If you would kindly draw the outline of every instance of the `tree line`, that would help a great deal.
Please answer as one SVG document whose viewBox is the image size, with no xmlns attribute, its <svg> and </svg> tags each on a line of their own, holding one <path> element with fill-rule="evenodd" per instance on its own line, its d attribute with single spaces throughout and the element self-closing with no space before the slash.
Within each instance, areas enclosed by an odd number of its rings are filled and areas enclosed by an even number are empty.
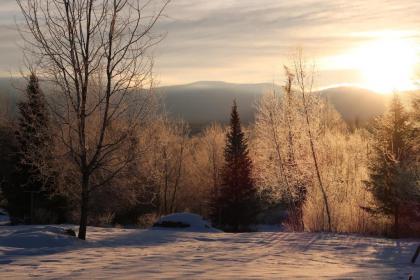
<svg viewBox="0 0 420 280">
<path fill-rule="evenodd" d="M 306 87 L 298 84 L 304 80 L 296 77 L 300 72 L 293 66 L 285 69 L 286 81 L 282 92 L 267 92 L 257 103 L 256 122 L 246 127 L 241 126 L 236 103 L 232 107 L 230 127 L 214 123 L 198 134 L 191 135 L 187 124 L 181 120 L 169 119 L 159 105 L 159 100 L 149 103 L 155 106 L 143 125 L 131 134 L 126 145 L 116 150 L 113 159 L 117 162 L 129 160 L 123 169 L 110 165 L 106 174 L 97 171 L 91 179 L 95 186 L 90 195 L 88 225 L 118 224 L 131 224 L 148 225 L 161 215 L 182 211 L 190 211 L 211 219 L 213 224 L 230 231 L 252 230 L 252 226 L 261 221 L 264 213 L 279 206 L 287 216 L 281 221 L 291 230 L 350 232 L 396 236 L 416 235 L 419 231 L 418 217 L 420 206 L 419 173 L 419 99 L 414 96 L 411 109 L 405 107 L 395 94 L 387 112 L 363 128 L 351 129 L 325 99 L 309 90 L 302 94 Z M 74 164 L 58 135 L 62 128 L 57 127 L 48 106 L 48 100 L 41 89 L 37 76 L 33 73 L 29 78 L 24 100 L 18 104 L 19 116 L 16 120 L 3 118 L 1 123 L 2 163 L 2 203 L 17 223 L 77 223 L 80 216 L 81 192 Z M 109 172 L 116 172 L 111 179 L 97 186 Z M 112 129 L 119 130 L 126 120 L 122 119 Z"/>
<path fill-rule="evenodd" d="M 401 236 L 419 234 L 420 191 L 419 177 L 419 99 L 414 98 L 411 109 L 404 108 L 396 94 L 387 113 L 364 128 L 349 128 L 328 101 L 313 91 L 314 78 L 313 69 L 299 52 L 284 70 L 286 79 L 281 92 L 268 92 L 257 103 L 256 122 L 246 127 L 241 126 L 236 104 L 232 106 L 230 127 L 213 124 L 192 136 L 185 122 L 168 118 L 154 93 L 153 60 L 149 50 L 163 38 L 154 29 L 169 1 L 148 1 L 142 6 L 139 1 L 123 0 L 102 1 L 38 0 L 17 0 L 25 21 L 22 32 L 26 57 L 30 58 L 28 81 L 17 119 L 2 118 L 0 127 L 2 204 L 11 215 L 14 223 L 79 223 L 79 238 L 86 239 L 87 225 L 120 224 L 149 225 L 157 216 L 180 211 L 194 212 L 211 219 L 214 224 L 229 231 L 253 230 L 253 225 L 264 220 L 267 212 L 283 213 L 282 222 L 291 230 L 347 232 Z"/>
</svg>

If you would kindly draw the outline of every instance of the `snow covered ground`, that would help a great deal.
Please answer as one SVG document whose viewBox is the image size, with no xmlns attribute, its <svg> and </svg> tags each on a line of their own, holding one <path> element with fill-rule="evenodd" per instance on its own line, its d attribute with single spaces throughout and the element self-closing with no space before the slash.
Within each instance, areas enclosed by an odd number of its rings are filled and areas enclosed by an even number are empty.
<svg viewBox="0 0 420 280">
<path fill-rule="evenodd" d="M 264 232 L 236 234 L 166 230 L 148 230 L 88 227 L 88 241 L 82 241 L 60 233 L 65 226 L 0 226 L 0 279 L 25 279 L 29 278 L 48 279 L 175 279 L 315 279 L 319 278 L 342 279 L 408 279 L 409 273 L 414 273 L 414 279 L 420 279 L 420 264 L 410 265 L 409 260 L 420 240 L 393 240 L 345 235 L 310 233 Z"/>
</svg>

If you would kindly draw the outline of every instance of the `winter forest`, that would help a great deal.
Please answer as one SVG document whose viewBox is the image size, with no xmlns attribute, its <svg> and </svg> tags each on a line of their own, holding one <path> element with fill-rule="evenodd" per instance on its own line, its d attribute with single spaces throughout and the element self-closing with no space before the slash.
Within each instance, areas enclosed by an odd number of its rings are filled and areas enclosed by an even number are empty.
<svg viewBox="0 0 420 280">
<path fill-rule="evenodd" d="M 229 122 L 212 121 L 193 129 L 187 120 L 169 114 L 155 74 L 153 50 L 165 40 L 165 32 L 157 27 L 170 16 L 168 11 L 171 1 L 93 0 L 16 0 L 15 4 L 23 20 L 19 28 L 25 65 L 17 86 L 16 103 L 0 96 L 0 208 L 10 218 L 6 226 L 0 226 L 0 249 L 14 246 L 13 232 L 18 236 L 18 230 L 39 229 L 41 225 L 59 225 L 61 231 L 57 236 L 96 242 L 105 234 L 113 234 L 120 229 L 132 230 L 162 228 L 162 242 L 169 242 L 171 233 L 192 226 L 191 217 L 202 217 L 206 227 L 230 238 L 244 236 L 253 244 L 268 238 L 264 235 L 258 238 L 262 227 L 268 227 L 297 240 L 325 234 L 326 238 L 372 238 L 372 242 L 400 239 L 408 266 L 419 244 L 420 230 L 420 97 L 417 91 L 392 91 L 383 114 L 364 120 L 344 118 L 331 102 L 317 87 L 317 67 L 304 48 L 294 48 L 284 61 L 278 61 L 280 83 L 265 91 L 250 104 L 254 111 L 251 121 L 244 121 L 240 113 L 241 105 L 234 97 L 230 101 Z M 411 278 L 416 267 L 406 268 L 405 263 L 386 277 L 374 274 L 382 269 L 373 265 L 365 275 L 357 269 L 348 275 L 388 279 L 400 274 Z M 286 274 L 270 275 L 250 269 L 249 279 L 286 277 Z M 20 272 L 15 267 L 7 274 L 8 259 L 2 262 L 0 258 L 0 277 Z M 385 273 L 392 266 L 393 248 L 386 255 Z M 167 274 L 169 278 L 201 278 L 187 274 Z M 136 242 L 154 243 L 148 234 L 144 238 L 133 237 Z M 195 214 L 188 219 L 172 220 L 166 217 L 189 215 Z M 61 277 L 77 277 L 77 274 L 62 274 Z M 99 270 L 95 277 L 105 276 L 104 271 Z M 232 276 L 223 272 L 215 278 Z M 350 242 L 348 250 L 356 250 Z M 317 270 L 316 265 L 307 271 Z"/>
<path fill-rule="evenodd" d="M 185 211 L 199 214 L 224 228 L 235 230 L 250 230 L 258 222 L 264 223 L 265 213 L 277 212 L 277 222 L 294 231 L 322 231 L 370 234 L 385 236 L 418 236 L 420 229 L 418 213 L 420 205 L 419 173 L 419 99 L 412 99 L 412 107 L 404 107 L 396 92 L 386 114 L 361 127 L 352 126 L 345 122 L 329 103 L 312 91 L 310 81 L 313 77 L 301 57 L 297 57 L 291 68 L 285 67 L 287 77 L 282 92 L 267 92 L 255 105 L 257 109 L 254 123 L 244 126 L 233 102 L 230 126 L 214 123 L 193 135 L 184 121 L 169 119 L 150 89 L 139 93 L 124 88 L 126 94 L 138 94 L 141 99 L 135 102 L 139 119 L 131 120 L 124 112 L 130 104 L 116 106 L 111 110 L 114 117 L 104 125 L 102 113 L 103 102 L 90 104 L 85 110 L 93 112 L 86 119 L 84 140 L 86 148 L 81 147 L 77 127 L 79 121 L 76 112 L 64 112 L 75 117 L 65 120 L 75 124 L 63 124 L 50 110 L 48 95 L 35 73 L 29 75 L 23 99 L 18 105 L 17 119 L 2 117 L 2 178 L 2 196 L 4 206 L 16 223 L 78 223 L 84 204 L 82 195 L 87 195 L 88 213 L 86 222 L 90 225 L 136 224 L 145 227 L 162 215 Z M 80 161 L 81 153 L 88 147 L 94 148 L 83 156 L 92 166 L 88 171 L 89 182 L 83 191 L 84 165 Z M 92 102 L 98 101 L 95 93 Z M 117 92 L 114 98 L 121 98 Z"/>
</svg>

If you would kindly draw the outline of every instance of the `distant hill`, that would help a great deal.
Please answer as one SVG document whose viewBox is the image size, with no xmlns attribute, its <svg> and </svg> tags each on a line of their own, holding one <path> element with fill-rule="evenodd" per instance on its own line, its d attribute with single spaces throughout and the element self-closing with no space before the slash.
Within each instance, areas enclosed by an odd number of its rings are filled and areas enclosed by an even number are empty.
<svg viewBox="0 0 420 280">
<path fill-rule="evenodd" d="M 244 122 L 250 122 L 254 120 L 255 106 L 256 102 L 260 97 L 264 93 L 275 88 L 279 91 L 280 87 L 270 84 L 234 84 L 222 82 L 198 82 L 190 84 L 177 86 L 171 86 L 159 88 L 157 92 L 161 94 L 166 108 L 172 117 L 180 117 L 191 123 L 227 122 L 228 121 L 233 100 L 236 99 L 241 117 Z"/>
<path fill-rule="evenodd" d="M 14 78 L 0 78 L 0 110 L 7 110 L 7 114 L 15 115 L 17 111 L 17 107 L 16 105 L 20 97 L 20 91 L 16 88 L 21 88 L 24 83 L 24 79 Z"/>
<path fill-rule="evenodd" d="M 18 89 L 16 88 L 22 88 L 20 87 L 24 86 L 25 80 L 21 78 L 10 78 L 0 77 L 0 96 L 5 97 L 9 97 L 15 100 L 18 98 Z"/>
<path fill-rule="evenodd" d="M 357 119 L 361 121 L 365 121 L 380 115 L 385 112 L 389 96 L 385 96 L 365 89 L 354 87 L 338 87 L 334 88 L 331 88 L 321 91 L 322 96 L 326 98 L 331 103 L 342 116 L 345 121 L 353 121 Z"/>
<path fill-rule="evenodd" d="M 167 110 L 172 117 L 177 118 L 183 118 L 195 128 L 199 128 L 211 122 L 220 122 L 224 123 L 228 122 L 232 101 L 236 99 L 243 122 L 248 123 L 254 121 L 255 105 L 259 98 L 265 93 L 273 89 L 281 92 L 281 87 L 270 83 L 252 84 L 237 84 L 221 82 L 205 81 L 182 85 L 160 87 L 155 91 L 160 95 Z M 389 96 L 381 95 L 368 90 L 354 87 L 337 87 L 321 90 L 320 94 L 331 102 L 346 121 L 353 122 L 356 118 L 360 121 L 365 121 L 381 114 L 385 111 L 386 106 Z M 11 104 L 15 104 L 18 99 L 18 92 L 15 85 L 22 87 L 22 79 L 0 78 L 0 102 L 4 102 L 4 100 L 11 100 Z"/>
<path fill-rule="evenodd" d="M 220 82 L 195 82 L 197 83 L 177 86 L 171 86 L 159 88 L 158 92 L 162 95 L 166 108 L 172 117 L 180 117 L 193 124 L 209 123 L 213 121 L 226 122 L 229 120 L 229 114 L 233 99 L 237 100 L 240 115 L 244 122 L 251 122 L 254 120 L 255 108 L 255 104 L 262 95 L 270 90 L 274 89 L 281 91 L 280 86 L 267 83 L 263 84 L 235 84 Z M 354 87 L 337 87 L 323 90 L 319 93 L 324 97 L 331 102 L 346 121 L 353 121 L 357 119 L 361 121 L 365 121 L 383 113 L 386 109 L 387 97 L 368 90 Z"/>
</svg>

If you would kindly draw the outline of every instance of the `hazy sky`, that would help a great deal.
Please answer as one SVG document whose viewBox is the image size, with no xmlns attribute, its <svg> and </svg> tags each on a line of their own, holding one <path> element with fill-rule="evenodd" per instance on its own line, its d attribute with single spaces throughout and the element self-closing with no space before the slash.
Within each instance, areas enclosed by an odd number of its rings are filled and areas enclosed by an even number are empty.
<svg viewBox="0 0 420 280">
<path fill-rule="evenodd" d="M 414 44 L 413 50 L 418 51 L 417 45 L 420 41 L 420 0 L 321 0 L 317 1 L 303 0 L 173 0 L 166 12 L 167 17 L 160 23 L 159 30 L 167 32 L 166 38 L 156 51 L 156 74 L 161 84 L 176 84 L 202 80 L 220 80 L 234 82 L 282 82 L 281 71 L 283 65 L 294 48 L 302 47 L 307 56 L 314 58 L 318 67 L 319 75 L 319 84 L 324 86 L 341 83 L 360 83 L 361 74 L 348 54 L 381 38 L 391 36 Z M 0 70 L 3 74 L 14 70 L 21 60 L 21 53 L 16 46 L 17 35 L 13 28 L 14 18 L 19 14 L 14 0 L 0 0 Z M 384 56 L 393 55 L 385 52 Z"/>
</svg>

